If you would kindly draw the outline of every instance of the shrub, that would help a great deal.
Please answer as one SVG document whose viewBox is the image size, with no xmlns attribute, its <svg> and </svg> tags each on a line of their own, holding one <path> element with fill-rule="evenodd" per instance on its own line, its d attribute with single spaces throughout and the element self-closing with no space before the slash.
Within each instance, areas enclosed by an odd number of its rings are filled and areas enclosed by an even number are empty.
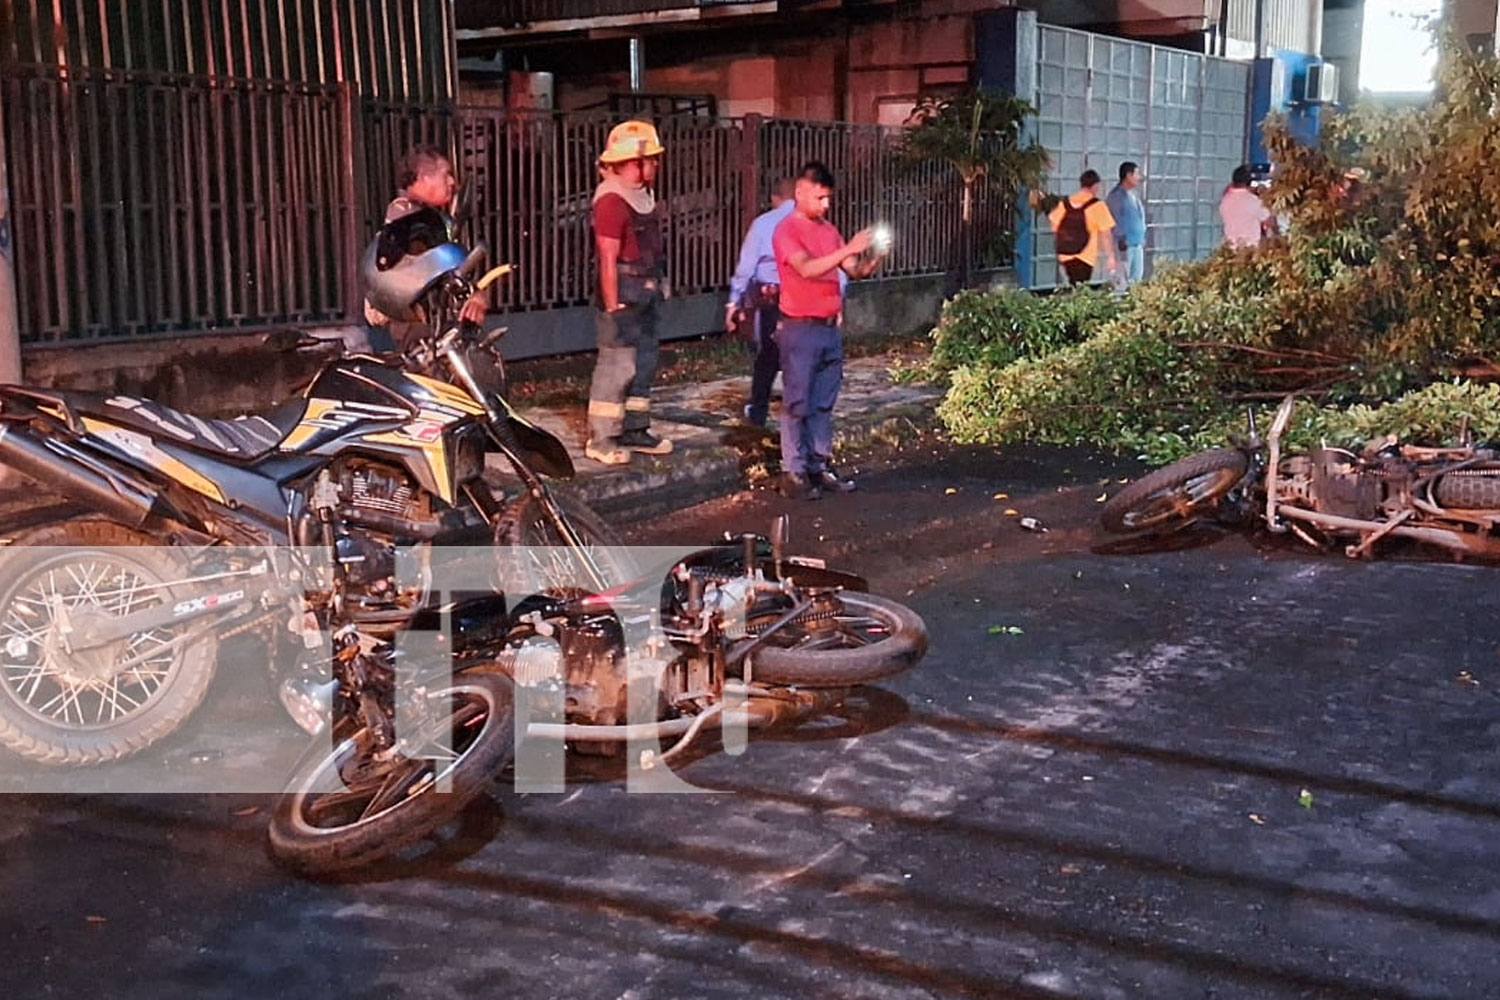
<svg viewBox="0 0 1500 1000">
<path fill-rule="evenodd" d="M 944 372 L 968 365 L 1005 366 L 1020 358 L 1044 356 L 1083 339 L 1102 322 L 1114 317 L 1120 309 L 1115 296 L 1106 291 L 1083 288 L 1042 296 L 1025 291 L 1009 289 L 990 292 L 966 290 L 944 304 L 939 324 L 931 333 L 934 344 L 930 364 L 934 372 Z"/>
<path fill-rule="evenodd" d="M 1499 389 L 1453 382 L 1471 361 L 1500 359 L 1500 189 L 1489 181 L 1491 152 L 1500 148 L 1500 65 L 1447 40 L 1435 108 L 1425 114 L 1356 111 L 1331 118 L 1317 147 L 1300 147 L 1280 122 L 1267 126 L 1267 140 L 1278 169 L 1267 201 L 1291 221 L 1289 234 L 1250 251 L 1219 250 L 1204 261 L 1164 269 L 1117 304 L 1075 295 L 1058 296 L 1057 315 L 1012 295 L 954 301 L 935 334 L 934 367 L 951 369 L 951 388 L 938 413 L 959 440 L 1000 444 L 1026 440 L 1126 448 L 1160 461 L 1222 440 L 1225 433 L 1243 423 L 1243 409 L 1295 392 L 1325 404 L 1300 416 L 1296 434 L 1308 444 L 1316 434 L 1343 441 L 1396 432 L 1410 440 L 1433 440 L 1452 433 L 1465 413 L 1477 433 L 1494 434 Z M 1356 167 L 1363 181 L 1347 182 Z"/>
</svg>

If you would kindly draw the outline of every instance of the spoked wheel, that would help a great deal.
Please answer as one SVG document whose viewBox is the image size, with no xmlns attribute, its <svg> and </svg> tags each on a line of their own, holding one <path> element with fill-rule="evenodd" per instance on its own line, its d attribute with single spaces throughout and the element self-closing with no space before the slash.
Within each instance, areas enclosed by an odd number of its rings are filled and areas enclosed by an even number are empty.
<svg viewBox="0 0 1500 1000">
<path fill-rule="evenodd" d="M 1176 527 L 1192 522 L 1203 511 L 1228 494 L 1243 477 L 1248 467 L 1248 457 L 1239 450 L 1218 449 L 1191 456 L 1152 472 L 1131 484 L 1108 502 L 1101 513 L 1101 521 L 1106 530 L 1119 533 L 1159 530 L 1169 526 Z"/>
<path fill-rule="evenodd" d="M 397 734 L 401 741 L 395 752 L 375 753 L 371 731 L 363 727 L 339 739 L 332 749 L 319 748 L 304 757 L 274 811 L 268 831 L 270 852 L 277 861 L 302 873 L 315 874 L 350 869 L 387 857 L 423 839 L 463 809 L 510 761 L 514 752 L 514 702 L 510 679 L 500 675 L 464 675 L 426 694 L 427 719 L 410 735 Z"/>
<path fill-rule="evenodd" d="M 581 551 L 570 546 L 539 500 L 528 495 L 519 501 L 513 510 L 508 546 L 502 546 L 499 558 L 502 589 L 523 596 L 580 591 L 594 593 L 634 582 L 639 575 L 639 567 L 618 535 L 585 503 L 553 489 L 552 496 L 583 545 Z M 595 571 L 602 580 L 594 580 Z"/>
<path fill-rule="evenodd" d="M 819 688 L 846 687 L 870 682 L 911 668 L 925 653 L 928 643 L 925 625 L 916 613 L 893 601 L 863 593 L 842 591 L 816 597 L 811 608 L 794 622 L 774 632 L 765 645 L 750 654 L 754 681 Z M 753 614 L 748 625 L 752 633 L 770 626 L 781 616 L 776 613 Z"/>
<path fill-rule="evenodd" d="M 186 590 L 173 582 L 184 575 L 185 563 L 149 537 L 106 521 L 76 520 L 49 526 L 24 536 L 0 555 L 0 743 L 24 757 L 50 764 L 87 765 L 118 759 L 141 751 L 174 731 L 203 700 L 215 670 L 218 640 L 199 623 L 187 622 L 142 630 L 112 642 L 81 649 L 69 641 L 70 630 L 83 620 L 124 617 L 180 599 Z"/>
</svg>

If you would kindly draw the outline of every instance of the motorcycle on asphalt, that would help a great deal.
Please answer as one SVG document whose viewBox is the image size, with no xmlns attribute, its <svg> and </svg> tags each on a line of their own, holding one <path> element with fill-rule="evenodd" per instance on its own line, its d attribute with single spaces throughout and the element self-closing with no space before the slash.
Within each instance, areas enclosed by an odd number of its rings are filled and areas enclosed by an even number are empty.
<svg viewBox="0 0 1500 1000">
<path fill-rule="evenodd" d="M 1456 558 L 1500 559 L 1500 451 L 1468 444 L 1451 448 L 1417 447 L 1388 438 L 1370 444 L 1361 452 L 1323 445 L 1304 454 L 1282 455 L 1282 441 L 1296 402 L 1290 395 L 1281 402 L 1264 441 L 1259 437 L 1252 412 L 1247 436 L 1234 447 L 1202 452 L 1150 472 L 1110 499 L 1101 512 L 1102 527 L 1114 533 L 1169 533 L 1205 519 L 1233 525 L 1259 521 L 1273 534 L 1290 534 L 1315 549 L 1329 551 L 1339 547 L 1351 558 L 1372 558 L 1382 543 L 1398 538 L 1445 550 Z"/>
<path fill-rule="evenodd" d="M 73 504 L 72 516 L 20 534 L 0 554 L 0 745 L 35 762 L 92 765 L 136 754 L 176 731 L 205 698 L 223 640 L 248 631 L 300 655 L 270 655 L 273 686 L 298 724 L 318 734 L 275 807 L 268 835 L 274 858 L 302 872 L 321 872 L 366 864 L 420 840 L 484 790 L 530 735 L 563 746 L 615 745 L 642 739 L 678 741 L 661 759 L 678 755 L 710 726 L 760 726 L 828 708 L 848 689 L 907 669 L 926 652 L 926 628 L 911 610 L 867 593 L 863 580 L 784 553 L 785 524 L 679 559 L 662 580 L 626 591 L 642 570 L 599 516 L 547 484 L 574 474 L 563 443 L 517 414 L 505 399 L 494 336 L 457 321 L 458 306 L 505 271 L 474 278 L 484 256 L 453 243 L 451 220 L 434 211 L 386 225 L 364 258 L 372 302 L 388 315 L 425 321 L 425 333 L 405 357 L 347 356 L 328 362 L 301 393 L 265 414 L 212 421 L 131 396 L 0 386 L 0 460 Z M 447 588 L 433 569 L 445 552 L 481 553 L 489 588 Z M 515 711 L 530 702 L 557 707 L 536 724 Z M 415 653 L 402 640 L 426 633 L 437 653 Z M 499 456 L 504 481 L 486 473 L 486 456 Z"/>
</svg>

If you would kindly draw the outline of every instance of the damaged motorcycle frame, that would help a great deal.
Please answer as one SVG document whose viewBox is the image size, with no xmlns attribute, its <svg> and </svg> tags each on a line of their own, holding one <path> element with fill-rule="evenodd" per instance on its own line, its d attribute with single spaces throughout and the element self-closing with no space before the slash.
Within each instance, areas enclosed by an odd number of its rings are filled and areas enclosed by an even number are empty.
<svg viewBox="0 0 1500 1000">
<path fill-rule="evenodd" d="M 1448 448 L 1419 447 L 1388 438 L 1369 444 L 1362 452 L 1324 445 L 1301 454 L 1283 454 L 1283 438 L 1295 408 L 1294 396 L 1284 397 L 1263 440 L 1251 412 L 1247 436 L 1234 447 L 1199 453 L 1149 473 L 1109 500 L 1100 516 L 1104 528 L 1113 532 L 1167 532 L 1204 519 L 1233 524 L 1257 521 L 1273 534 L 1288 534 L 1321 551 L 1340 548 L 1351 558 L 1372 558 L 1385 540 L 1402 539 L 1441 549 L 1459 559 L 1500 560 L 1500 451 L 1468 442 L 1467 428 L 1460 428 L 1460 446 Z"/>
</svg>

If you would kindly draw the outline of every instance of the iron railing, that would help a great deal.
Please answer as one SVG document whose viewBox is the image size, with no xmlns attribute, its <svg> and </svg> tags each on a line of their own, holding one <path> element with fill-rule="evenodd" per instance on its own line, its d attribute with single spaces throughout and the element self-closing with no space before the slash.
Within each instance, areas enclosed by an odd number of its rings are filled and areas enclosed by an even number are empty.
<svg viewBox="0 0 1500 1000">
<path fill-rule="evenodd" d="M 596 158 L 615 119 L 602 113 L 552 113 L 385 103 L 354 98 L 352 88 L 109 71 L 26 67 L 1 73 L 23 343 L 38 346 L 360 320 L 356 262 L 394 192 L 394 167 L 409 146 L 427 142 L 452 151 L 460 174 L 474 183 L 470 237 L 486 241 L 492 260 L 514 263 L 515 275 L 492 290 L 492 308 L 505 311 L 584 306 L 593 293 L 590 199 L 598 180 Z M 897 234 L 888 276 L 943 272 L 957 263 L 959 192 L 951 171 L 931 163 L 909 171 L 895 159 L 896 129 L 846 124 L 678 116 L 657 121 L 668 151 L 657 187 L 667 206 L 669 273 L 676 294 L 719 292 L 728 282 L 746 225 L 766 205 L 772 184 L 810 159 L 823 160 L 838 177 L 833 219 L 846 234 L 873 221 L 889 222 Z M 983 192 L 977 207 L 979 251 L 1010 227 L 999 200 Z"/>
<path fill-rule="evenodd" d="M 350 285 L 351 195 L 342 166 L 347 98 L 340 87 L 261 81 L 235 81 L 72 68 L 29 67 L 0 77 L 4 103 L 22 342 L 53 343 L 332 321 L 345 317 Z"/>
</svg>

